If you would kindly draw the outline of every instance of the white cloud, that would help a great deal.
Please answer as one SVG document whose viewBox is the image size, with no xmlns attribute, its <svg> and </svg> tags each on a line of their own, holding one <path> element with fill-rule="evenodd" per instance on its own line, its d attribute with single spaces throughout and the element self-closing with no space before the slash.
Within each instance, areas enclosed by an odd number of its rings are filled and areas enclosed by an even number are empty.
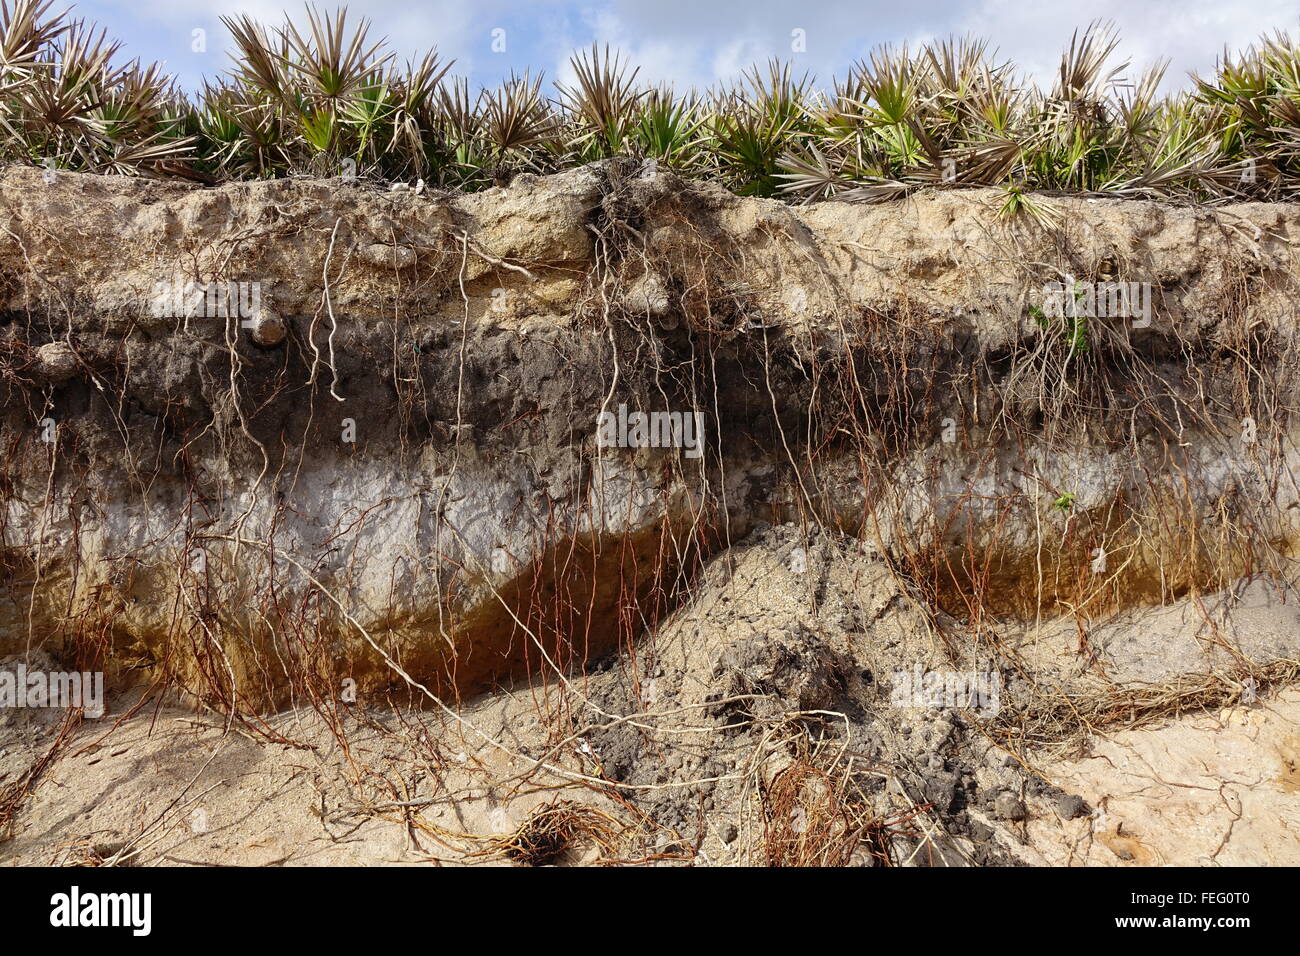
<svg viewBox="0 0 1300 956">
<path fill-rule="evenodd" d="M 734 78 L 754 63 L 781 56 L 826 81 L 879 44 L 909 42 L 970 32 L 989 39 L 1001 54 L 1041 80 L 1049 79 L 1073 29 L 1096 19 L 1114 19 L 1124 38 L 1120 53 L 1140 67 L 1167 55 L 1172 61 L 1167 85 L 1183 85 L 1187 71 L 1210 69 L 1225 45 L 1238 50 L 1270 30 L 1300 28 L 1300 12 L 1294 0 L 1129 0 L 972 0 L 962 3 L 923 0 L 689 0 L 424 0 L 418 6 L 406 0 L 372 0 L 351 5 L 352 14 L 370 17 L 375 35 L 386 35 L 403 57 L 432 46 L 458 61 L 456 71 L 489 83 L 511 68 L 545 69 L 551 77 L 567 75 L 570 52 L 594 41 L 613 44 L 628 53 L 646 81 L 702 86 Z M 271 0 L 136 0 L 127 12 L 114 0 L 87 0 L 78 12 L 104 20 L 132 54 L 169 59 L 179 69 L 214 73 L 226 67 L 224 33 L 209 34 L 210 55 L 197 61 L 188 52 L 190 28 L 215 23 L 219 14 L 246 13 L 273 25 L 282 22 L 284 9 L 300 17 L 301 5 Z M 489 48 L 491 30 L 498 25 L 508 30 L 509 55 L 494 55 Z M 793 54 L 789 45 L 792 29 L 806 30 L 807 52 Z"/>
<path fill-rule="evenodd" d="M 1040 79 L 1050 79 L 1074 29 L 1094 19 L 1114 21 L 1122 37 L 1117 59 L 1129 59 L 1138 71 L 1162 58 L 1170 59 L 1165 88 L 1185 86 L 1188 72 L 1209 72 L 1225 46 L 1236 52 L 1276 29 L 1294 30 L 1300 26 L 1300 9 L 1293 0 L 1149 0 L 1141 4 L 1118 0 L 1073 4 L 1052 0 L 1029 4 L 1016 0 L 984 0 L 953 24 L 957 32 L 974 32 L 990 38 L 1006 56 Z"/>
</svg>

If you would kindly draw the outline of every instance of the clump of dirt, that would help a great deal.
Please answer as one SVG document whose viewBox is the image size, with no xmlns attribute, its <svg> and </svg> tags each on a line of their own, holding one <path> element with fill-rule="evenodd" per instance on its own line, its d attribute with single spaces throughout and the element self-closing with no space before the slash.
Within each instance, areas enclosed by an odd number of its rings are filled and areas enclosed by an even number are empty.
<svg viewBox="0 0 1300 956">
<path fill-rule="evenodd" d="M 571 800 L 558 800 L 550 804 L 537 808 L 509 839 L 500 841 L 499 849 L 509 861 L 522 865 L 535 866 L 549 865 L 573 850 L 580 841 L 597 842 L 608 847 L 613 833 L 612 820 L 587 804 Z"/>
</svg>

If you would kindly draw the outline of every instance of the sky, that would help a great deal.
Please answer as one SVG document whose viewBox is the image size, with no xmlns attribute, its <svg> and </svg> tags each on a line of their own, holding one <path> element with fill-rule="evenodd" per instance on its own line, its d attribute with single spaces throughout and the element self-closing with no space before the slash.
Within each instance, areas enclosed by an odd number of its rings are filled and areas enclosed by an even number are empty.
<svg viewBox="0 0 1300 956">
<path fill-rule="evenodd" d="M 701 87 L 733 80 L 752 65 L 777 56 L 816 76 L 820 87 L 881 44 L 909 44 L 971 33 L 989 39 L 1000 55 L 1040 82 L 1048 82 L 1074 29 L 1096 19 L 1114 21 L 1123 39 L 1116 60 L 1131 59 L 1136 71 L 1161 57 L 1171 60 L 1165 90 L 1186 86 L 1188 72 L 1208 72 L 1226 47 L 1236 51 L 1279 29 L 1300 34 L 1300 2 L 1289 0 L 977 0 L 956 3 L 930 0 L 465 0 L 355 0 L 347 5 L 351 16 L 371 19 L 371 38 L 385 37 L 401 58 L 413 57 L 432 47 L 456 62 L 451 73 L 470 77 L 472 86 L 493 85 L 513 71 L 531 70 L 562 81 L 571 76 L 569 54 L 594 42 L 618 47 L 640 68 L 639 81 Z M 246 14 L 269 25 L 281 25 L 287 13 L 301 24 L 303 4 L 261 0 L 84 0 L 73 5 L 73 15 L 96 21 L 124 45 L 124 56 L 163 61 L 185 89 L 196 90 L 204 76 L 214 77 L 229 68 L 230 39 L 219 17 Z"/>
</svg>

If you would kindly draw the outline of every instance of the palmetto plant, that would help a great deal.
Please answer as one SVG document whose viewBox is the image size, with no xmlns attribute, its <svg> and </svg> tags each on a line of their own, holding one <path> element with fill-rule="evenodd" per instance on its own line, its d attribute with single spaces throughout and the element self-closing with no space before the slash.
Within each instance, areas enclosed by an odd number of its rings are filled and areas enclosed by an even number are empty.
<svg viewBox="0 0 1300 956">
<path fill-rule="evenodd" d="M 1300 156 L 1300 49 L 1287 34 L 1280 32 L 1235 58 L 1225 51 L 1215 77 L 1197 80 L 1195 103 L 1201 113 L 1212 111 L 1215 120 L 1205 132 L 1215 137 L 1219 156 L 1235 162 L 1235 190 L 1261 198 L 1295 197 Z"/>
<path fill-rule="evenodd" d="M 47 18 L 51 0 L 0 0 L 0 93 L 6 93 L 17 89 L 41 68 L 38 64 L 44 50 L 67 29 L 63 14 Z"/>
<path fill-rule="evenodd" d="M 705 162 L 705 151 L 701 139 L 706 122 L 706 117 L 697 97 L 692 92 L 679 98 L 674 95 L 671 89 L 660 87 L 647 92 L 639 103 L 633 134 L 637 151 L 648 157 L 652 157 L 680 170 L 698 170 Z"/>
<path fill-rule="evenodd" d="M 719 175 L 741 195 L 770 196 L 778 190 L 781 160 L 798 135 L 809 130 L 808 100 L 811 81 L 807 74 L 795 79 L 790 65 L 771 60 L 765 72 L 757 67 L 745 74 L 743 86 L 715 95 L 709 126 L 713 139 L 707 144 L 716 157 Z"/>
<path fill-rule="evenodd" d="M 435 51 L 428 51 L 417 65 L 408 63 L 404 72 L 387 81 L 392 109 L 384 129 L 388 137 L 387 142 L 377 137 L 370 140 L 373 158 L 393 168 L 392 175 L 403 176 L 402 164 L 410 165 L 409 173 L 421 178 L 426 176 L 437 156 L 439 86 L 452 64 L 442 64 Z"/>
<path fill-rule="evenodd" d="M 63 14 L 47 19 L 49 0 L 17 0 L 0 5 L 0 93 L 3 97 L 0 119 L 5 135 L 4 153 L 10 157 L 111 172 L 131 172 L 158 167 L 185 154 L 194 141 L 184 135 L 188 105 L 182 102 L 168 79 L 156 65 L 143 68 L 135 61 L 122 65 L 113 62 L 120 46 L 108 40 L 105 32 L 79 21 L 67 22 Z"/>
<path fill-rule="evenodd" d="M 1161 95 L 1162 63 L 1130 79 L 1129 64 L 1115 60 L 1118 40 L 1113 28 L 1097 23 L 1075 33 L 1046 89 L 1024 80 L 983 41 L 969 38 L 938 41 L 916 49 L 883 47 L 823 86 L 777 61 L 747 72 L 739 83 L 705 93 L 641 86 L 637 69 L 614 50 L 595 46 L 572 57 L 572 79 L 548 94 L 539 75 L 513 75 L 496 88 L 473 91 L 433 52 L 400 66 L 366 21 L 308 7 L 301 18 L 270 29 L 245 16 L 223 19 L 233 41 L 232 67 L 192 96 L 181 94 L 158 66 L 118 62 L 118 48 L 103 31 L 50 11 L 52 0 L 0 0 L 0 148 L 5 159 L 136 175 L 176 175 L 210 181 L 310 172 L 333 174 L 346 164 L 385 179 L 423 178 L 446 188 L 479 189 L 521 170 L 542 172 L 620 155 L 654 159 L 690 175 L 714 178 L 740 193 L 794 200 L 881 201 L 921 188 L 1001 187 L 1005 212 L 1051 222 L 1051 207 L 1033 193 L 1057 191 L 1208 201 L 1293 198 L 1300 192 L 1300 46 L 1280 32 L 1237 54 L 1225 53 L 1211 76 L 1195 77 L 1188 92 Z"/>
<path fill-rule="evenodd" d="M 16 131 L 20 146 L 28 155 L 56 159 L 61 165 L 65 163 L 95 167 L 103 144 L 95 114 L 102 104 L 102 94 L 122 77 L 110 63 L 118 47 L 107 42 L 103 31 L 97 37 L 80 22 L 73 22 L 54 39 L 36 61 L 31 76 L 16 89 L 6 111 L 9 126 Z"/>
<path fill-rule="evenodd" d="M 569 60 L 577 79 L 572 86 L 557 84 L 561 103 L 567 121 L 576 134 L 567 145 L 580 161 L 599 159 L 629 153 L 636 145 L 634 134 L 638 121 L 637 107 L 644 94 L 635 87 L 636 69 L 629 70 L 618 54 L 611 54 L 607 45 L 603 54 L 594 44 L 591 51 L 578 54 Z"/>
<path fill-rule="evenodd" d="M 483 119 L 464 79 L 457 79 L 440 88 L 436 132 L 436 142 L 441 145 L 437 165 L 444 182 L 464 188 L 482 184 L 481 173 L 491 163 L 490 150 L 486 138 Z"/>
<path fill-rule="evenodd" d="M 393 55 L 382 52 L 383 42 L 368 42 L 369 23 L 363 20 L 350 32 L 343 8 L 331 18 L 310 7 L 306 11 L 308 30 L 302 33 L 291 21 L 272 33 L 246 16 L 222 19 L 237 44 L 236 67 L 230 72 L 234 88 L 264 135 L 272 130 L 264 111 L 269 107 L 280 113 L 279 131 L 283 141 L 275 146 L 288 164 L 304 149 L 308 159 L 321 154 L 337 158 L 361 158 L 385 132 L 383 126 L 396 113 L 385 71 Z"/>
<path fill-rule="evenodd" d="M 563 140 L 561 122 L 541 91 L 542 77 L 517 76 L 512 73 L 509 79 L 498 89 L 484 91 L 480 97 L 481 127 L 488 155 L 500 170 L 522 167 L 538 170 L 546 167 L 548 155 L 560 148 Z"/>
</svg>

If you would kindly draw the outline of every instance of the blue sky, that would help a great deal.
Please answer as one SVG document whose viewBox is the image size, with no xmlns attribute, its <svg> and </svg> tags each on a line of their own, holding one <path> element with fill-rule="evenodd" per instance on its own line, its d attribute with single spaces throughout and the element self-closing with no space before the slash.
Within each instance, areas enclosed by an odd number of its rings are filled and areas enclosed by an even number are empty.
<svg viewBox="0 0 1300 956">
<path fill-rule="evenodd" d="M 351 15 L 370 18 L 373 37 L 386 36 L 400 56 L 413 55 L 433 46 L 457 62 L 452 72 L 470 77 L 474 85 L 493 84 L 512 70 L 544 70 L 549 79 L 565 79 L 569 53 L 593 42 L 614 44 L 630 55 L 646 80 L 700 86 L 733 79 L 746 67 L 776 55 L 825 80 L 879 44 L 919 41 L 967 32 L 990 38 L 1001 53 L 1040 80 L 1048 79 L 1074 28 L 1096 18 L 1115 21 L 1124 39 L 1120 55 L 1141 66 L 1161 56 L 1173 60 L 1165 87 L 1182 86 L 1187 71 L 1210 69 L 1225 45 L 1235 50 L 1276 29 L 1300 32 L 1300 5 L 1294 0 L 1086 0 L 973 0 L 957 3 L 926 0 L 510 0 L 365 0 L 348 4 Z M 125 45 L 125 56 L 162 60 L 188 90 L 228 68 L 229 38 L 218 17 L 244 12 L 269 25 L 281 24 L 287 11 L 299 20 L 303 4 L 258 0 L 87 0 L 74 5 L 74 14 L 96 20 Z M 194 51 L 194 30 L 205 30 L 206 51 Z M 494 30 L 504 30 L 504 51 L 493 51 Z M 803 31 L 804 51 L 792 51 L 794 31 Z"/>
</svg>

